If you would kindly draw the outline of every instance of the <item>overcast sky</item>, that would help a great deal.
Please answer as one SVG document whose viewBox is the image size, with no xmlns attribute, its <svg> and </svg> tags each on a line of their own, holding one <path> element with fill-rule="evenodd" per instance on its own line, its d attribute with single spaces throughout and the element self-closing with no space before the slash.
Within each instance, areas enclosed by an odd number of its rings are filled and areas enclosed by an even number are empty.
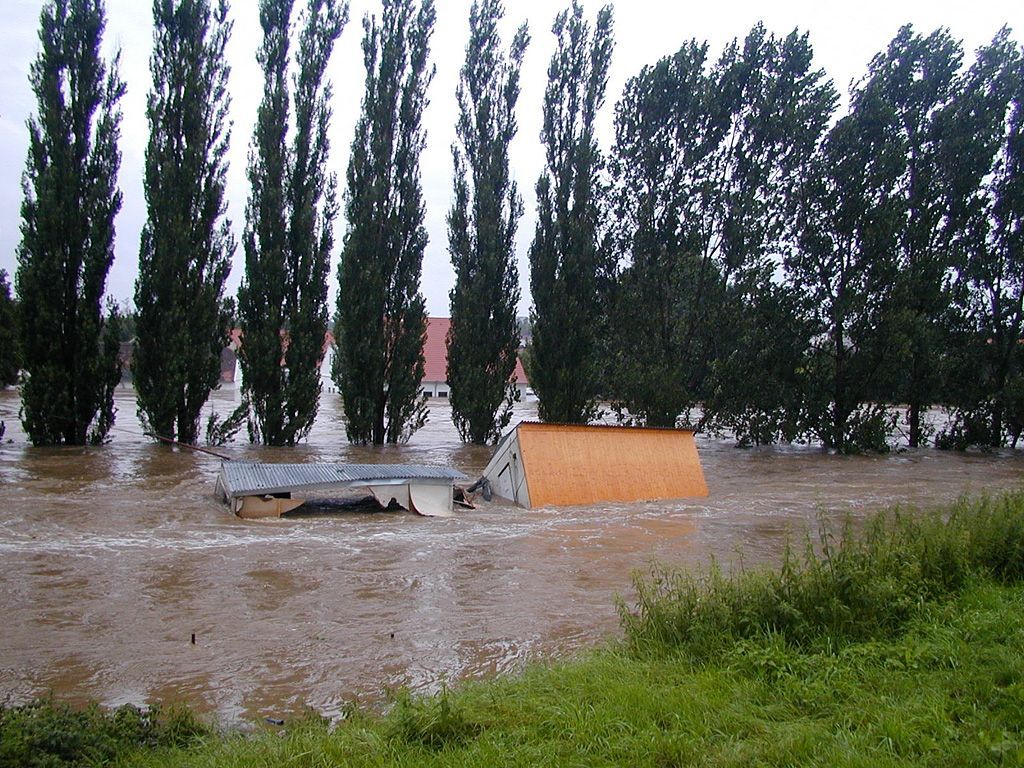
<svg viewBox="0 0 1024 768">
<path fill-rule="evenodd" d="M 862 76 L 871 57 L 886 46 L 901 25 L 911 23 L 922 34 L 944 25 L 964 44 L 968 62 L 976 48 L 990 40 L 1002 24 L 1010 25 L 1018 42 L 1024 34 L 1024 3 L 1019 0 L 931 1 L 869 0 L 839 3 L 808 0 L 673 2 L 666 0 L 634 0 L 614 4 L 615 44 L 605 108 L 601 116 L 602 149 L 610 146 L 613 108 L 627 79 L 645 65 L 675 51 L 689 38 L 709 42 L 715 55 L 730 39 L 743 36 L 760 20 L 771 31 L 782 36 L 796 27 L 809 32 L 818 63 L 845 94 L 850 82 Z M 437 20 L 431 51 L 436 70 L 424 119 L 429 138 L 421 162 L 429 242 L 424 259 L 422 288 L 431 316 L 449 315 L 448 295 L 454 279 L 447 250 L 445 216 L 450 204 L 456 85 L 468 34 L 469 0 L 437 0 Z M 108 293 L 119 300 L 130 300 L 137 271 L 139 236 L 145 217 L 142 176 L 147 130 L 144 99 L 150 86 L 151 4 L 148 0 L 107 0 L 108 21 L 105 42 L 109 50 L 120 48 L 127 93 L 123 101 L 121 188 L 125 200 L 117 222 L 116 258 L 108 280 Z M 28 145 L 26 119 L 36 111 L 27 72 L 39 49 L 37 34 L 41 0 L 2 0 L 4 20 L 0 33 L 0 48 L 5 52 L 0 67 L 0 267 L 13 276 L 20 233 L 21 179 Z M 523 69 L 523 87 L 518 106 L 519 133 L 511 149 L 513 172 L 523 194 L 526 212 L 519 225 L 518 244 L 521 291 L 520 314 L 529 308 L 527 252 L 535 221 L 533 188 L 544 160 L 539 135 L 547 65 L 555 43 L 550 24 L 566 3 L 543 0 L 506 0 L 506 43 L 519 23 L 528 21 L 532 38 Z M 235 26 L 229 49 L 233 129 L 228 186 L 229 214 L 240 240 L 247 192 L 245 173 L 246 157 L 262 87 L 255 53 L 260 37 L 257 0 L 234 0 L 231 13 Z M 333 83 L 332 166 L 342 181 L 361 100 L 364 76 L 360 48 L 362 15 L 379 12 L 379 0 L 351 0 L 350 22 L 336 45 L 328 75 Z M 234 295 L 241 278 L 244 258 L 239 245 L 226 291 Z M 602 1 L 583 0 L 588 18 L 593 19 Z M 336 221 L 338 247 L 346 226 L 343 216 Z M 332 313 L 335 274 L 332 268 Z"/>
</svg>

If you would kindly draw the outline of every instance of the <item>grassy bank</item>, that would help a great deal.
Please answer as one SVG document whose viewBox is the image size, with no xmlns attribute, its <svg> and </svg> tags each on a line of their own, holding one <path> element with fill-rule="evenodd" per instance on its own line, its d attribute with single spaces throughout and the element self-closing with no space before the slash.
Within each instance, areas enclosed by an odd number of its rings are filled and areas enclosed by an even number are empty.
<svg viewBox="0 0 1024 768">
<path fill-rule="evenodd" d="M 1019 765 L 1024 757 L 1024 494 L 977 501 L 922 516 L 887 512 L 857 532 L 828 532 L 787 554 L 782 567 L 772 572 L 692 575 L 661 568 L 637 580 L 638 604 L 622 610 L 625 637 L 622 643 L 566 663 L 532 667 L 519 676 L 470 685 L 430 698 L 399 697 L 386 717 L 355 711 L 337 728 L 313 719 L 257 736 L 217 735 L 205 731 L 184 715 L 157 717 L 150 731 L 130 728 L 115 750 L 57 754 L 47 763 L 45 749 L 26 735 L 33 727 L 44 734 L 62 709 L 43 704 L 31 712 L 7 708 L 0 719 L 0 766 L 91 764 L 161 766 L 702 765 Z M 101 718 L 82 726 L 88 736 L 114 717 Z"/>
</svg>

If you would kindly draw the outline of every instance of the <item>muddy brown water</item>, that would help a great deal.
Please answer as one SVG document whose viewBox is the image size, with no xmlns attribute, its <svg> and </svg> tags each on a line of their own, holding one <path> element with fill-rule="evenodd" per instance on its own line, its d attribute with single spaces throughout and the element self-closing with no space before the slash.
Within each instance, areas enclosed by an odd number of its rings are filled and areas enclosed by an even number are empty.
<svg viewBox="0 0 1024 768">
<path fill-rule="evenodd" d="M 225 723 L 246 723 L 266 716 L 287 717 L 307 707 L 336 717 L 348 701 L 378 701 L 390 687 L 432 692 L 442 684 L 517 670 L 529 659 L 571 653 L 619 632 L 614 596 L 629 597 L 632 573 L 657 561 L 696 567 L 714 557 L 727 564 L 773 562 L 789 538 L 814 525 L 818 515 L 860 517 L 894 502 L 923 506 L 971 494 L 1021 487 L 1024 453 L 1007 451 L 989 455 L 910 451 L 885 457 L 838 457 L 810 448 L 738 450 L 727 443 L 699 437 L 698 444 L 711 496 L 704 500 L 528 510 L 494 504 L 447 519 L 429 519 L 406 513 L 349 513 L 258 522 L 236 519 L 213 495 L 219 460 L 154 444 L 140 435 L 132 389 L 118 390 L 119 421 L 110 444 L 97 448 L 32 448 L 17 424 L 17 392 L 0 392 L 0 418 L 8 424 L 0 452 L 0 700 L 16 702 L 47 693 L 74 702 L 97 700 L 109 705 L 183 701 Z M 491 450 L 460 445 L 445 403 L 434 401 L 430 423 L 404 447 L 376 449 L 348 445 L 335 396 L 328 394 L 308 443 L 293 449 L 253 448 L 241 442 L 224 449 L 234 457 L 272 461 L 402 462 L 452 466 L 475 478 L 487 462 Z M 224 389 L 214 396 L 220 411 L 229 409 L 238 392 Z M 535 403 L 520 405 L 516 419 L 535 417 Z"/>
</svg>

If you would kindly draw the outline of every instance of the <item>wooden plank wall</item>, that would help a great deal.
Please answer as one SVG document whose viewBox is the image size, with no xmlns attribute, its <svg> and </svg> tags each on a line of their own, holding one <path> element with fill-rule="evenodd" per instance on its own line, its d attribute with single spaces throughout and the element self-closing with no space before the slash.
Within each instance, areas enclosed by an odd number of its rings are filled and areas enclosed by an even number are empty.
<svg viewBox="0 0 1024 768">
<path fill-rule="evenodd" d="M 680 430 L 525 423 L 518 426 L 521 453 L 532 507 L 586 504 L 604 501 L 622 502 L 707 496 L 708 492 L 692 432 Z"/>
</svg>

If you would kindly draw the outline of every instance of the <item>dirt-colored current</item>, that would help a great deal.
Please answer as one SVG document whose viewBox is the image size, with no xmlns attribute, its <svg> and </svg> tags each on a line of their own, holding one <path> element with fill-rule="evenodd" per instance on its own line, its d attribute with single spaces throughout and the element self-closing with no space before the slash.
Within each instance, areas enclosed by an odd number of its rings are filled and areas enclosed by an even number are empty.
<svg viewBox="0 0 1024 768">
<path fill-rule="evenodd" d="M 702 500 L 537 510 L 491 505 L 447 519 L 427 519 L 408 513 L 352 513 L 256 522 L 237 520 L 213 495 L 218 459 L 157 445 L 141 435 L 131 389 L 118 390 L 119 422 L 108 445 L 97 448 L 32 448 L 18 425 L 18 393 L 0 391 L 0 420 L 7 422 L 7 441 L 0 448 L 0 699 L 15 702 L 51 692 L 59 699 L 111 704 L 184 701 L 228 724 L 293 714 L 307 706 L 332 717 L 350 700 L 372 700 L 390 686 L 432 691 L 442 683 L 514 670 L 529 658 L 571 652 L 618 632 L 614 596 L 630 594 L 631 574 L 655 560 L 688 566 L 705 562 L 769 562 L 777 558 L 788 536 L 799 535 L 820 514 L 861 516 L 893 502 L 924 506 L 969 494 L 1021 487 L 1024 454 L 1014 450 L 985 455 L 920 450 L 879 457 L 837 457 L 812 448 L 736 449 L 726 442 L 697 439 L 711 496 Z M 446 403 L 434 401 L 430 423 L 405 446 L 377 449 L 347 444 L 336 395 L 324 394 L 320 417 L 306 445 L 291 449 L 253 448 L 243 441 L 223 449 L 235 457 L 273 461 L 401 462 L 452 466 L 475 478 L 487 462 L 491 450 L 460 445 Z M 220 411 L 228 411 L 238 392 L 223 389 L 214 396 Z M 516 419 L 535 417 L 535 403 L 519 406 Z"/>
</svg>

